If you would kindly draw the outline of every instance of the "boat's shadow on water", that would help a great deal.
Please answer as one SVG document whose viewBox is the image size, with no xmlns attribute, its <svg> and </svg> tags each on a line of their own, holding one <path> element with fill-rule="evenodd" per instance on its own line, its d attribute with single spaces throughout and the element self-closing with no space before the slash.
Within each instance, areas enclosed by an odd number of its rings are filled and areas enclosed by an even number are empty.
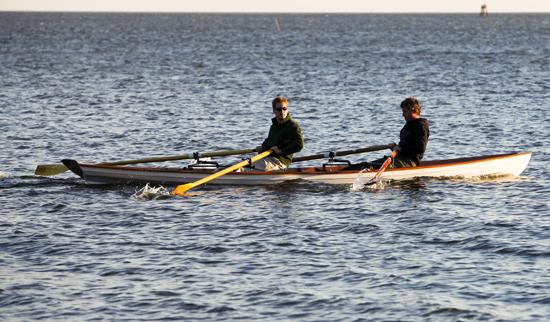
<svg viewBox="0 0 550 322">
<path fill-rule="evenodd" d="M 253 185 L 249 186 L 237 185 L 211 185 L 207 184 L 196 189 L 189 191 L 185 196 L 175 196 L 170 194 L 173 186 L 150 185 L 148 184 L 121 188 L 119 185 L 102 185 L 100 189 L 122 189 L 126 192 L 133 192 L 132 197 L 142 200 L 154 200 L 174 198 L 209 198 L 213 197 L 225 199 L 245 198 L 249 199 L 260 198 L 265 195 L 288 196 L 289 198 L 297 195 L 320 194 L 332 194 L 350 191 L 348 185 L 334 185 L 319 183 L 315 183 L 302 180 L 294 180 L 286 182 L 270 185 Z"/>
<path fill-rule="evenodd" d="M 467 177 L 420 177 L 403 180 L 383 180 L 374 184 L 369 186 L 365 185 L 359 189 L 350 189 L 354 192 L 362 192 L 379 193 L 389 189 L 398 190 L 423 191 L 435 186 L 445 185 L 462 186 L 485 184 L 517 183 L 527 181 L 531 178 L 523 176 L 499 175 L 489 175 L 491 176 Z"/>
<path fill-rule="evenodd" d="M 0 189 L 18 189 L 23 188 L 34 189 L 32 188 L 41 189 L 54 188 L 58 187 L 75 186 L 83 185 L 84 183 L 81 179 L 77 178 L 60 178 L 46 177 L 30 175 L 23 176 L 11 176 L 5 177 L 0 179 Z"/>
<path fill-rule="evenodd" d="M 152 186 L 137 184 L 91 184 L 87 183 L 81 178 L 61 178 L 38 176 L 17 176 L 0 178 L 0 189 L 26 189 L 30 191 L 51 191 L 61 189 L 78 194 L 82 193 L 87 194 L 91 193 L 98 194 L 102 192 L 119 192 L 124 195 L 133 195 L 147 187 L 150 194 L 155 193 L 159 196 L 163 195 L 162 190 L 163 186 Z M 167 192 L 167 197 L 171 196 Z"/>
<path fill-rule="evenodd" d="M 299 179 L 297 180 L 287 181 L 279 184 L 262 186 L 262 189 L 265 191 L 279 194 L 290 193 L 288 194 L 303 193 L 318 193 L 322 194 L 327 193 L 336 193 L 341 192 L 348 191 L 350 185 L 334 185 L 330 184 L 313 182 L 305 180 Z"/>
<path fill-rule="evenodd" d="M 191 191 L 186 196 L 175 196 L 170 194 L 174 186 L 144 184 L 89 184 L 79 178 L 58 178 L 34 176 L 21 176 L 19 177 L 7 177 L 0 179 L 0 189 L 26 188 L 42 190 L 41 189 L 65 188 L 77 193 L 82 192 L 95 194 L 108 191 L 145 201 L 150 200 L 160 200 L 176 198 L 197 197 L 210 197 L 214 195 L 218 197 L 241 198 L 246 195 L 252 198 L 256 195 L 272 194 L 281 196 L 308 195 L 326 195 L 348 193 L 384 193 L 395 190 L 423 191 L 434 185 L 447 184 L 451 185 L 488 184 L 522 182 L 529 179 L 529 177 L 501 176 L 489 176 L 470 178 L 416 178 L 405 180 L 384 180 L 375 184 L 356 189 L 349 185 L 338 185 L 314 182 L 300 179 L 271 185 L 256 185 L 252 186 L 232 185 L 221 185 L 207 184 Z"/>
</svg>

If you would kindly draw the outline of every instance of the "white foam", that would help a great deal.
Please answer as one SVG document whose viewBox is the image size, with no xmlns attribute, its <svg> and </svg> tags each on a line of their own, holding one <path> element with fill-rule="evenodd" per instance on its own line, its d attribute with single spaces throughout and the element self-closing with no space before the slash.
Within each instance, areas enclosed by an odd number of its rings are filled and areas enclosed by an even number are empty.
<svg viewBox="0 0 550 322">
<path fill-rule="evenodd" d="M 144 187 L 136 191 L 133 196 L 134 197 L 141 200 L 155 200 L 168 197 L 170 196 L 170 193 L 165 187 L 161 186 L 156 187 L 152 186 L 151 186 L 147 183 Z"/>
<path fill-rule="evenodd" d="M 380 178 L 377 179 L 375 184 L 366 184 L 369 183 L 372 179 L 373 178 L 363 175 L 367 170 L 365 169 L 361 171 L 360 171 L 354 181 L 350 187 L 350 190 L 355 192 L 360 191 L 362 191 L 366 189 L 381 189 L 384 187 L 383 182 Z"/>
</svg>

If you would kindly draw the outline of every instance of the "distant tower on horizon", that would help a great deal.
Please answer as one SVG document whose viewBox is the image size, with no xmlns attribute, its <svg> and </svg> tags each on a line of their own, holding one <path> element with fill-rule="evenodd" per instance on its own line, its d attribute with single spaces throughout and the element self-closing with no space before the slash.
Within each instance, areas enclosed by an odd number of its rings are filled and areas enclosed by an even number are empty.
<svg viewBox="0 0 550 322">
<path fill-rule="evenodd" d="M 481 9 L 480 16 L 484 17 L 488 16 L 487 5 L 484 3 L 481 7 Z"/>
</svg>

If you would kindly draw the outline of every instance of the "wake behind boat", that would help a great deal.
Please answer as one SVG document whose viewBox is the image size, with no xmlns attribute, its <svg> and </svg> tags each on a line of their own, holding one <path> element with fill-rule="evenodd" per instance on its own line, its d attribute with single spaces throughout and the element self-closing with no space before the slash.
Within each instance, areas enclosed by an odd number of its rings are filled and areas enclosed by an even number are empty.
<svg viewBox="0 0 550 322">
<path fill-rule="evenodd" d="M 464 178 L 490 176 L 518 176 L 525 170 L 531 157 L 531 152 L 518 152 L 514 153 L 428 161 L 423 161 L 420 166 L 412 168 L 396 168 L 385 170 L 380 179 L 391 180 L 403 180 L 424 177 L 450 178 L 455 177 Z M 63 163 L 66 167 L 89 183 L 98 184 L 108 184 L 112 183 L 123 184 L 132 183 L 172 185 L 178 185 L 195 181 L 206 177 L 224 168 L 223 167 L 206 167 L 193 165 L 179 168 L 120 166 L 80 163 L 74 160 L 64 159 Z M 349 164 L 340 164 L 328 163 L 321 166 L 293 167 L 283 170 L 267 172 L 256 171 L 250 168 L 240 172 L 232 172 L 211 181 L 212 184 L 229 185 L 263 185 L 276 184 L 292 180 L 303 180 L 331 184 L 352 184 L 359 174 L 360 170 L 348 170 Z M 362 171 L 361 175 L 366 179 L 373 178 L 377 170 Z"/>
</svg>

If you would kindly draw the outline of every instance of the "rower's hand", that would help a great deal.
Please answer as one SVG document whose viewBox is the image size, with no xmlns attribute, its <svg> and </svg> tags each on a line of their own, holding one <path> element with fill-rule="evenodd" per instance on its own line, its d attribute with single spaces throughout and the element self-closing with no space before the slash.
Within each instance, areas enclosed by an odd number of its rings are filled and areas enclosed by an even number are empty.
<svg viewBox="0 0 550 322">
<path fill-rule="evenodd" d="M 392 151 L 396 148 L 397 144 L 395 143 L 391 143 L 387 145 L 389 146 L 389 147 Z"/>
<path fill-rule="evenodd" d="M 273 146 L 271 149 L 277 154 L 282 155 L 282 150 L 277 146 Z"/>
</svg>

